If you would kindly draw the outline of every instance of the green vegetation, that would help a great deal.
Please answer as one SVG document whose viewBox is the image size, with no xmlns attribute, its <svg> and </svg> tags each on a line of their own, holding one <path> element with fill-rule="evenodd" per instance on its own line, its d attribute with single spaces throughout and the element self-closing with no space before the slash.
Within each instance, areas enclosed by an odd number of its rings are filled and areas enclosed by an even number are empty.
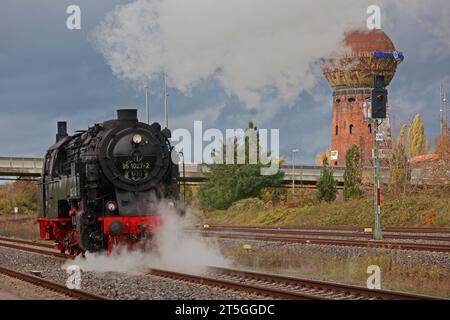
<svg viewBox="0 0 450 320">
<path fill-rule="evenodd" d="M 344 199 L 345 201 L 349 200 L 353 198 L 360 198 L 363 196 L 362 185 L 362 174 L 361 157 L 361 153 L 357 145 L 352 145 L 352 147 L 348 149 L 345 156 L 346 162 L 346 166 L 344 174 Z"/>
<path fill-rule="evenodd" d="M 232 204 L 239 200 L 254 197 L 260 197 L 262 188 L 275 187 L 280 185 L 282 177 L 281 171 L 274 176 L 265 176 L 260 174 L 260 170 L 263 165 L 257 164 L 236 164 L 232 165 L 220 164 L 215 164 L 210 166 L 210 170 L 207 175 L 209 179 L 199 187 L 199 194 L 201 203 L 203 208 L 225 209 L 229 208 Z"/>
<path fill-rule="evenodd" d="M 294 208 L 269 208 L 262 211 L 260 207 L 245 205 L 245 201 L 255 201 L 249 199 L 241 201 L 238 209 L 207 211 L 200 213 L 198 218 L 204 223 L 209 224 L 248 225 L 271 225 L 284 226 L 288 225 L 345 226 L 373 226 L 373 205 L 372 198 L 366 199 L 352 199 L 343 203 L 334 202 L 330 203 L 310 204 L 306 201 L 304 205 Z M 450 227 L 450 188 L 443 188 L 436 190 L 422 190 L 415 193 L 407 193 L 383 198 L 382 211 L 382 226 L 428 226 L 432 225 L 446 227 Z"/>
<path fill-rule="evenodd" d="M 328 161 L 326 155 L 323 160 L 322 165 L 321 174 L 317 182 L 317 187 L 318 189 L 316 194 L 317 198 L 321 201 L 331 202 L 336 199 L 337 188 L 337 182 L 333 176 L 333 169 L 329 168 Z"/>
<path fill-rule="evenodd" d="M 209 171 L 206 175 L 208 180 L 200 186 L 199 191 L 200 204 L 203 208 L 226 209 L 233 205 L 236 201 L 247 198 L 262 197 L 262 189 L 280 186 L 284 174 L 280 171 L 274 175 L 261 175 L 261 170 L 264 166 L 259 160 L 259 138 L 256 133 L 256 129 L 251 121 L 246 131 L 246 135 L 243 145 L 239 145 L 236 141 L 229 142 L 233 151 L 234 164 L 222 164 L 227 157 L 226 153 L 215 155 L 216 163 L 209 166 Z M 256 153 L 255 164 L 251 162 L 249 135 L 254 134 L 256 146 L 255 150 L 251 150 Z M 237 164 L 238 153 L 243 153 L 243 164 Z M 225 145 L 224 150 L 229 149 Z M 224 160 L 219 162 L 218 160 Z"/>
</svg>

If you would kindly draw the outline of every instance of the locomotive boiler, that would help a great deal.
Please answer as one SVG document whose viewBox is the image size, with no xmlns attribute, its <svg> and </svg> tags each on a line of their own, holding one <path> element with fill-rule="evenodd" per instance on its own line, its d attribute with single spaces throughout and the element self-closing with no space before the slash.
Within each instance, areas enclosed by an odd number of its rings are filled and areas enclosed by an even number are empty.
<svg viewBox="0 0 450 320">
<path fill-rule="evenodd" d="M 93 252 L 105 250 L 110 251 L 117 245 L 126 243 L 128 247 L 137 243 L 145 243 L 151 238 L 161 222 L 160 204 L 162 200 L 176 211 L 179 198 L 178 175 L 178 164 L 173 163 L 171 159 L 172 147 L 169 140 L 171 132 L 166 128 L 162 130 L 158 122 L 151 125 L 137 121 L 137 110 L 117 110 L 117 119 L 97 124 L 84 131 L 78 131 L 72 136 L 67 135 L 67 123 L 58 121 L 56 141 L 46 153 L 40 187 L 40 207 L 38 220 L 41 238 L 54 240 L 59 250 L 73 254 L 88 251 Z"/>
</svg>

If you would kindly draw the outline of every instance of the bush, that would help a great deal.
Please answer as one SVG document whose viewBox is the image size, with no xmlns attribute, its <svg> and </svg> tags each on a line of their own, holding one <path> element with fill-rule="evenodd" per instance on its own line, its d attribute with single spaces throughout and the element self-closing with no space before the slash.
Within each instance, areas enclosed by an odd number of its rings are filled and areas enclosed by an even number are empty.
<svg viewBox="0 0 450 320">
<path fill-rule="evenodd" d="M 277 188 L 263 188 L 261 191 L 261 196 L 263 201 L 266 206 L 270 203 L 273 207 L 281 203 L 279 202 L 286 202 L 287 198 L 287 194 L 288 192 L 286 188 L 279 187 Z"/>
<path fill-rule="evenodd" d="M 264 203 L 261 199 L 257 198 L 249 198 L 247 199 L 243 199 L 236 202 L 227 210 L 230 211 L 238 211 L 242 212 L 246 211 L 249 212 L 253 212 L 260 211 L 264 209 Z"/>
<path fill-rule="evenodd" d="M 261 189 L 269 187 L 276 187 L 280 185 L 282 180 L 283 174 L 281 171 L 274 175 L 269 176 L 261 175 L 260 170 L 263 165 L 255 164 L 236 164 L 232 165 L 220 164 L 212 164 L 209 168 L 207 175 L 207 181 L 200 186 L 199 191 L 200 201 L 203 208 L 226 209 L 230 207 L 235 202 L 242 199 L 250 198 L 261 197 Z"/>
</svg>

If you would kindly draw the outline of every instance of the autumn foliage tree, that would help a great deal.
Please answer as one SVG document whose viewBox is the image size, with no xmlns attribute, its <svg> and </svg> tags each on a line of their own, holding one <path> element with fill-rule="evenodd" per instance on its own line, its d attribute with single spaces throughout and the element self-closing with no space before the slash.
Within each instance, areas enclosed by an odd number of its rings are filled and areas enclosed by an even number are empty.
<svg viewBox="0 0 450 320">
<path fill-rule="evenodd" d="M 407 154 L 410 158 L 418 155 L 425 154 L 428 150 L 428 142 L 425 136 L 424 129 L 424 125 L 420 114 L 416 114 L 414 118 L 409 127 L 407 139 Z"/>
<path fill-rule="evenodd" d="M 331 149 L 332 148 L 328 148 L 324 151 L 316 153 L 315 164 L 319 166 L 323 164 L 324 159 L 327 158 L 327 162 L 328 164 L 328 159 L 330 159 Z"/>
<path fill-rule="evenodd" d="M 400 193 L 405 192 L 411 178 L 411 168 L 408 161 L 405 148 L 403 143 L 405 135 L 406 129 L 406 125 L 403 125 L 401 129 L 399 137 L 392 151 L 391 157 L 389 163 L 390 170 L 389 181 L 389 190 L 394 193 Z"/>
<path fill-rule="evenodd" d="M 438 161 L 433 164 L 432 171 L 432 176 L 437 184 L 442 184 L 438 182 L 444 182 L 449 180 L 450 178 L 449 174 L 450 170 L 450 135 L 448 127 L 445 123 L 441 134 L 436 138 L 435 143 L 435 152 L 438 156 Z"/>
</svg>

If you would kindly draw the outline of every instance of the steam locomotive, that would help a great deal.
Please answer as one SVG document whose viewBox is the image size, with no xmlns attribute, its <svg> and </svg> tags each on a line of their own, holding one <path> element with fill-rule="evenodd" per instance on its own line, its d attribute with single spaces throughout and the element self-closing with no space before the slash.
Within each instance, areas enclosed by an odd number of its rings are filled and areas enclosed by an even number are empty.
<svg viewBox="0 0 450 320">
<path fill-rule="evenodd" d="M 58 122 L 56 140 L 46 153 L 40 185 L 40 207 L 38 220 L 41 238 L 54 240 L 59 251 L 74 254 L 86 252 L 110 251 L 117 245 L 133 246 L 151 239 L 162 220 L 158 208 L 162 199 L 177 212 L 183 213 L 178 207 L 179 193 L 178 179 L 179 175 L 178 165 L 172 162 L 171 156 L 173 149 L 170 143 L 170 130 L 166 128 L 162 130 L 158 122 L 151 125 L 138 122 L 136 109 L 117 110 L 117 119 L 97 124 L 84 131 L 78 131 L 72 136 L 67 135 L 67 122 Z"/>
</svg>

